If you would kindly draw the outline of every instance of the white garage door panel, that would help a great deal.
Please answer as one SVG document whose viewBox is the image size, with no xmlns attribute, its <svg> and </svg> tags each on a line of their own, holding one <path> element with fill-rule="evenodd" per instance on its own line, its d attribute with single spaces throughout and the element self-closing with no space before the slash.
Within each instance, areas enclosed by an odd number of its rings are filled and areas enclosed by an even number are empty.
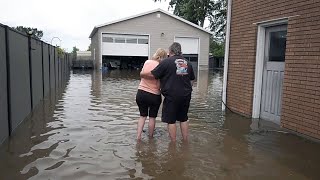
<svg viewBox="0 0 320 180">
<path fill-rule="evenodd" d="M 145 35 L 137 35 L 121 34 L 117 34 L 103 33 L 102 36 L 102 55 L 113 56 L 149 56 L 149 44 L 145 44 L 142 42 L 148 42 L 149 37 Z"/>
<path fill-rule="evenodd" d="M 103 55 L 123 56 L 148 56 L 149 52 L 149 45 L 147 44 L 138 44 L 120 43 L 103 43 L 103 49 L 102 51 Z"/>
<path fill-rule="evenodd" d="M 192 38 L 180 37 L 176 37 L 175 40 L 175 42 L 177 42 L 181 44 L 182 48 L 182 53 L 185 54 L 198 54 L 199 50 L 199 39 L 197 38 Z"/>
</svg>

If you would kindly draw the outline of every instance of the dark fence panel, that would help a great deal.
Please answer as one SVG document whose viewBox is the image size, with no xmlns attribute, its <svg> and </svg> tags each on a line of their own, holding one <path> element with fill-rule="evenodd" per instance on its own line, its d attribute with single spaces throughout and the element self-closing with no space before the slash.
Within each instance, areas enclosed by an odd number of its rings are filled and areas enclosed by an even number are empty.
<svg viewBox="0 0 320 180">
<path fill-rule="evenodd" d="M 61 66 L 62 62 L 62 58 L 59 57 L 58 60 L 58 73 L 59 71 L 58 76 L 58 84 L 59 90 L 62 86 L 61 75 L 62 71 L 62 67 Z"/>
<path fill-rule="evenodd" d="M 49 53 L 48 46 L 47 44 L 43 44 L 43 63 L 44 83 L 43 81 L 44 85 L 44 96 L 47 96 L 49 94 L 50 88 L 50 77 L 49 70 L 50 72 L 49 67 L 50 69 L 49 62 L 50 64 Z"/>
<path fill-rule="evenodd" d="M 9 68 L 10 75 L 10 93 L 11 115 L 10 113 L 11 119 L 11 127 L 10 131 L 12 131 L 28 116 L 31 111 L 31 105 L 30 82 L 29 61 L 28 42 L 28 38 L 22 35 L 11 30 L 10 29 L 8 33 L 9 43 L 10 70 Z"/>
<path fill-rule="evenodd" d="M 50 58 L 49 63 L 50 61 L 50 90 L 54 92 L 55 92 L 55 69 L 54 54 L 54 48 L 51 46 L 49 46 Z"/>
<path fill-rule="evenodd" d="M 31 39 L 31 56 L 32 62 L 31 60 L 32 74 L 32 92 L 33 104 L 33 108 L 37 106 L 43 97 L 43 79 L 42 72 L 43 74 L 42 61 L 42 52 L 41 41 L 35 40 L 36 39 Z"/>
<path fill-rule="evenodd" d="M 59 62 L 59 67 L 60 65 L 59 69 L 60 73 L 59 74 L 59 80 L 60 88 L 62 88 L 63 84 L 62 76 L 63 72 L 63 65 L 64 59 L 62 54 L 62 57 Z"/>
<path fill-rule="evenodd" d="M 59 86 L 59 66 L 58 62 L 59 64 L 58 60 L 59 62 L 58 58 L 58 54 L 57 49 L 56 47 L 54 52 L 55 54 L 55 82 L 56 92 L 58 92 Z"/>
<path fill-rule="evenodd" d="M 65 57 L 65 63 L 64 61 L 65 67 L 65 77 L 66 79 L 68 75 L 67 71 L 68 71 L 67 67 L 68 69 L 68 54 L 66 54 Z"/>
<path fill-rule="evenodd" d="M 7 91 L 7 72 L 6 67 L 7 65 L 6 60 L 7 62 L 6 53 L 6 47 L 5 28 L 1 26 L 0 27 L 0 145 L 9 135 L 8 116 L 8 101 L 7 96 L 8 98 Z"/>
<path fill-rule="evenodd" d="M 62 68 L 61 75 L 61 82 L 63 88 L 65 84 L 65 63 L 66 59 L 65 61 L 66 54 L 64 54 L 61 62 L 61 68 L 62 66 L 61 70 Z"/>
<path fill-rule="evenodd" d="M 67 63 L 68 59 L 67 61 L 68 56 L 69 55 L 65 54 L 64 68 L 64 80 L 65 78 L 64 82 L 65 86 L 66 84 L 67 79 L 66 81 L 67 78 Z"/>
</svg>

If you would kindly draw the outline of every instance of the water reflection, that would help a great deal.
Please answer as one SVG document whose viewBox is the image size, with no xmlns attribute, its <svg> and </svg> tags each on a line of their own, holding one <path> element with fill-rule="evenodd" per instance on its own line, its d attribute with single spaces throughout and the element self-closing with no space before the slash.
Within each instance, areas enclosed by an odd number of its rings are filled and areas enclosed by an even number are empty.
<svg viewBox="0 0 320 180">
<path fill-rule="evenodd" d="M 190 140 L 189 145 L 179 141 L 175 144 L 170 143 L 166 126 L 158 120 L 156 125 L 155 138 L 149 139 L 145 133 L 140 143 L 136 142 L 135 137 L 137 120 L 139 116 L 138 108 L 135 102 L 135 96 L 139 81 L 139 71 L 110 71 L 106 72 L 80 71 L 74 71 L 67 86 L 60 96 L 50 95 L 29 119 L 21 125 L 9 142 L 0 147 L 0 179 L 137 179 L 301 179 L 319 179 L 318 167 L 320 145 L 306 141 L 293 135 L 280 133 L 276 131 L 267 131 L 270 127 L 263 121 L 256 121 L 228 112 L 224 115 L 221 111 L 222 72 L 203 71 L 199 72 L 199 78 L 193 93 L 190 109 Z"/>
<path fill-rule="evenodd" d="M 206 94 L 208 92 L 209 78 L 209 70 L 203 70 L 199 71 L 197 79 L 197 84 L 198 92 L 202 94 Z"/>
</svg>

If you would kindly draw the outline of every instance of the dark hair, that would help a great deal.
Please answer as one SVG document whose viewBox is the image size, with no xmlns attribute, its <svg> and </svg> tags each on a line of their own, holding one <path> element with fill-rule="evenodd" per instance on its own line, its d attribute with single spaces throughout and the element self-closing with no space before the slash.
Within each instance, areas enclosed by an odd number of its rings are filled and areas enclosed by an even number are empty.
<svg viewBox="0 0 320 180">
<path fill-rule="evenodd" d="M 174 42 L 169 48 L 169 52 L 175 55 L 181 55 L 182 54 L 181 47 L 180 43 Z"/>
</svg>

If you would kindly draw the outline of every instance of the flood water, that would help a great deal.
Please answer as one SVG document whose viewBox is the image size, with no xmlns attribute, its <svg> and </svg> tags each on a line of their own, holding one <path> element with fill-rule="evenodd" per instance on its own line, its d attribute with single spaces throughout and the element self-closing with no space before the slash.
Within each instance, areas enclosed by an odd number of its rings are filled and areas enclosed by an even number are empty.
<svg viewBox="0 0 320 180">
<path fill-rule="evenodd" d="M 203 72 L 199 74 L 200 79 L 194 87 L 189 116 L 190 122 L 190 140 L 188 144 L 182 142 L 180 133 L 176 143 L 172 144 L 169 139 L 166 125 L 157 120 L 155 138 L 149 139 L 146 131 L 140 144 L 135 140 L 136 134 L 136 126 L 139 115 L 138 107 L 135 102 L 135 97 L 139 80 L 138 71 L 113 71 L 105 73 L 89 71 L 74 71 L 71 75 L 69 82 L 60 96 L 51 96 L 38 107 L 30 118 L 25 121 L 17 130 L 11 139 L 0 147 L 0 180 L 29 179 L 78 179 L 169 179 L 197 179 L 201 180 L 224 179 L 288 179 L 293 180 L 320 179 L 320 144 L 315 143 L 288 133 L 273 128 L 273 125 L 261 120 L 254 121 L 230 112 L 223 114 L 221 108 L 222 74 L 218 72 Z"/>
</svg>

